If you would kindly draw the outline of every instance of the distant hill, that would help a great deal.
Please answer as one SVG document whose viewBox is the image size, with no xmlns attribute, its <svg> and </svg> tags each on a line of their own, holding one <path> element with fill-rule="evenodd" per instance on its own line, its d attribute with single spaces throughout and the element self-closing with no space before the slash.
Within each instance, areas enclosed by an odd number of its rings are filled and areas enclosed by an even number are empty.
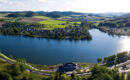
<svg viewBox="0 0 130 80">
<path fill-rule="evenodd" d="M 99 24 L 99 26 L 103 26 L 114 27 L 130 27 L 130 13 L 126 14 L 125 14 L 121 16 L 116 17 L 113 19 L 105 21 Z"/>
<path fill-rule="evenodd" d="M 122 16 L 128 13 L 99 13 L 98 15 L 106 17 L 115 17 L 113 16 L 117 17 Z"/>
<path fill-rule="evenodd" d="M 82 15 L 85 13 L 73 12 L 69 11 L 67 12 L 63 12 L 57 11 L 49 12 L 39 11 L 35 12 L 31 11 L 25 11 L 21 12 L 0 12 L 1 13 L 11 13 L 6 16 L 7 17 L 29 17 L 41 15 L 41 16 L 45 16 L 53 18 L 56 18 L 64 16 L 78 15 Z"/>
<path fill-rule="evenodd" d="M 116 18 L 114 19 L 120 21 L 122 23 L 130 23 L 130 13 L 123 15 Z"/>
<path fill-rule="evenodd" d="M 120 18 L 130 18 L 130 13 L 126 13 L 128 14 L 125 14 L 119 17 Z"/>
<path fill-rule="evenodd" d="M 68 11 L 60 12 L 62 11 L 56 11 L 48 12 L 40 11 L 35 12 L 38 13 L 42 15 L 53 14 L 55 13 L 56 15 L 56 13 L 59 14 L 66 16 L 75 15 L 81 15 L 85 13 L 76 12 Z"/>
<path fill-rule="evenodd" d="M 107 17 L 120 16 L 124 15 L 126 13 L 84 13 L 78 12 L 66 11 L 60 12 L 62 11 L 51 11 L 53 12 L 39 11 L 34 12 L 32 11 L 26 11 L 16 12 L 12 12 L 8 11 L 10 12 L 0 12 L 1 13 L 10 13 L 10 14 L 6 16 L 8 17 L 30 17 L 38 15 L 43 16 L 51 17 L 52 18 L 56 18 L 64 16 L 78 15 L 85 15 L 92 16 L 103 17 Z"/>
<path fill-rule="evenodd" d="M 28 11 L 24 12 L 12 12 L 5 17 L 30 17 L 38 15 L 37 13 L 31 11 Z"/>
</svg>

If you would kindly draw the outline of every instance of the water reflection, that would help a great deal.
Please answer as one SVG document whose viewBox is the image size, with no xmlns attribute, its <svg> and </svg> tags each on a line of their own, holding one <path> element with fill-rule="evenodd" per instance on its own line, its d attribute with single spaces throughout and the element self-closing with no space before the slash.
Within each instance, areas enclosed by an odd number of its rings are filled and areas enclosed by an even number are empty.
<svg viewBox="0 0 130 80">
<path fill-rule="evenodd" d="M 119 46 L 121 51 L 130 51 L 130 37 L 124 36 L 123 35 L 119 42 Z"/>
</svg>

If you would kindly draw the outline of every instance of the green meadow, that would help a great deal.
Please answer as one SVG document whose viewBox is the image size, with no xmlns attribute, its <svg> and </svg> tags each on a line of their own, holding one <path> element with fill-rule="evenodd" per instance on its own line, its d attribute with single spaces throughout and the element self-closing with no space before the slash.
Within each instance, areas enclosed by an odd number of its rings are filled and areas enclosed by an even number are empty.
<svg viewBox="0 0 130 80">
<path fill-rule="evenodd" d="M 56 28 L 64 28 L 68 26 L 69 25 L 75 26 L 73 25 L 77 24 L 78 25 L 82 22 L 71 22 L 60 20 L 53 19 L 45 16 L 34 16 L 34 18 L 46 19 L 44 20 L 39 22 L 40 24 L 44 24 L 44 27 L 40 27 L 39 29 L 51 29 L 52 30 Z"/>
</svg>

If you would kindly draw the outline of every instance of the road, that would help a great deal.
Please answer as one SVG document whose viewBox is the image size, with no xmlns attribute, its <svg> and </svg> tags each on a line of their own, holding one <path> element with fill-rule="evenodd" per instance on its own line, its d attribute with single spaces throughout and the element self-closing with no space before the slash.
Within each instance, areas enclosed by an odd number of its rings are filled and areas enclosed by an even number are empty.
<svg viewBox="0 0 130 80">
<path fill-rule="evenodd" d="M 41 75 L 47 76 L 51 76 L 51 74 L 47 73 L 44 72 L 55 72 L 57 71 L 47 70 L 40 70 L 34 67 L 27 63 L 24 64 L 32 69 L 26 69 L 26 71 L 30 71 L 29 72 Z M 1 57 L 0 55 L 0 59 L 12 65 L 13 64 L 17 61 L 13 60 L 2 54 L 1 55 L 5 57 Z M 78 76 L 91 75 L 91 73 L 81 73 L 76 75 L 78 75 Z M 70 75 L 69 73 L 68 75 Z"/>
<path fill-rule="evenodd" d="M 25 65 L 26 65 L 33 69 L 34 70 L 28 69 L 26 70 L 28 70 L 32 73 L 38 74 L 46 76 L 50 76 L 52 74 L 48 74 L 41 71 L 45 71 L 44 70 L 40 70 L 36 68 L 35 68 L 30 65 L 26 63 Z M 13 62 L 8 60 L 2 57 L 0 57 L 0 59 L 12 65 L 13 64 L 15 63 Z M 46 71 L 47 71 L 47 70 L 46 69 Z"/>
</svg>

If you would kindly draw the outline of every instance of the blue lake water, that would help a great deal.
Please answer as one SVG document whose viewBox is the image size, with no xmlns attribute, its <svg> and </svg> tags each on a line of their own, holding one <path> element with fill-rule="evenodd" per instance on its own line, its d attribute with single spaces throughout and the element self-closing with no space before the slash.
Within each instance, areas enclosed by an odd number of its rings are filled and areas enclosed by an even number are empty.
<svg viewBox="0 0 130 80">
<path fill-rule="evenodd" d="M 10 36 L 0 35 L 0 50 L 6 55 L 12 54 L 15 58 L 25 58 L 28 62 L 36 64 L 40 64 L 45 65 L 43 64 L 50 65 L 62 63 L 69 62 L 96 62 L 96 59 L 99 57 L 104 57 L 109 56 L 116 53 L 124 51 L 129 51 L 130 49 L 129 44 L 130 46 L 130 37 L 124 36 L 119 37 L 117 36 L 111 36 L 106 33 L 100 31 L 96 29 L 91 29 L 93 30 L 89 30 L 89 31 L 93 38 L 94 39 L 90 41 L 84 40 L 75 41 L 65 40 L 60 40 L 47 39 L 43 38 L 41 39 L 37 38 L 33 38 L 20 36 Z"/>
</svg>

